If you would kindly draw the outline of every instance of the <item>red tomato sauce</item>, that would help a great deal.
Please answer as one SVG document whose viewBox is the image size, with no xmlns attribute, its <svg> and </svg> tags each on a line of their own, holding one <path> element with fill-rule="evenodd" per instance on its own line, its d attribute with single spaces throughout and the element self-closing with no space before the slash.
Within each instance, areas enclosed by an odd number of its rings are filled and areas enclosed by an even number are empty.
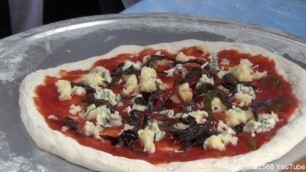
<svg viewBox="0 0 306 172">
<path fill-rule="evenodd" d="M 278 107 L 274 108 L 274 112 L 278 114 L 280 121 L 270 132 L 257 133 L 255 137 L 251 137 L 251 134 L 243 132 L 236 134 L 239 139 L 236 147 L 230 144 L 226 146 L 226 151 L 212 150 L 206 150 L 202 147 L 194 147 L 183 152 L 174 150 L 180 150 L 180 145 L 174 142 L 169 133 L 160 142 L 155 142 L 156 152 L 152 154 L 142 152 L 143 148 L 140 145 L 139 141 L 135 142 L 136 147 L 135 151 L 122 147 L 112 146 L 108 140 L 99 140 L 91 136 L 80 136 L 69 130 L 65 132 L 61 131 L 63 124 L 62 119 L 72 116 L 69 112 L 69 107 L 73 104 L 80 104 L 85 97 L 79 96 L 72 96 L 72 100 L 66 101 L 60 101 L 58 98 L 59 94 L 55 85 L 55 82 L 60 79 L 65 79 L 74 82 L 88 72 L 88 70 L 82 71 L 60 71 L 61 77 L 57 78 L 46 76 L 44 85 L 39 85 L 35 90 L 37 97 L 34 98 L 38 111 L 42 114 L 50 128 L 61 132 L 67 136 L 73 138 L 82 145 L 106 152 L 116 156 L 120 156 L 135 159 L 141 159 L 154 164 L 167 163 L 177 161 L 181 162 L 209 158 L 219 158 L 229 156 L 233 156 L 246 153 L 258 148 L 262 145 L 270 141 L 279 129 L 283 126 L 287 124 L 288 120 L 299 104 L 292 91 L 290 84 L 284 80 L 284 78 L 278 74 L 275 68 L 275 62 L 261 55 L 253 56 L 249 54 L 244 54 L 234 50 L 225 50 L 218 53 L 219 63 L 226 57 L 230 62 L 230 66 L 238 65 L 241 58 L 248 59 L 255 65 L 258 65 L 255 70 L 268 72 L 268 76 L 253 82 L 260 91 L 256 95 L 256 101 L 273 98 L 282 98 L 287 102 Z M 158 50 L 147 49 L 135 55 L 133 54 L 122 54 L 112 58 L 100 60 L 95 63 L 92 68 L 98 66 L 102 66 L 109 70 L 111 70 L 121 63 L 128 59 L 132 61 L 142 61 L 143 57 L 147 55 L 154 54 Z M 199 58 L 207 59 L 210 54 L 204 54 L 194 47 L 181 49 L 187 55 Z M 111 136 L 116 136 L 121 131 L 122 127 L 108 128 L 101 132 Z M 171 90 L 175 92 L 176 81 L 175 76 L 173 78 L 161 77 L 162 81 L 175 89 Z M 79 119 L 78 131 L 82 131 L 85 121 L 76 115 L 74 117 Z M 128 115 L 123 110 L 127 106 L 125 105 L 117 109 L 122 116 Z M 160 50 L 163 54 L 174 58 L 177 54 L 171 54 L 164 50 Z M 256 148 L 252 148 L 247 144 L 250 140 L 256 144 Z M 55 115 L 59 120 L 48 119 L 49 115 Z M 115 92 L 122 90 L 124 83 L 117 87 Z M 215 116 L 222 118 L 223 113 L 219 113 Z M 172 107 L 177 107 L 180 105 L 175 105 Z"/>
</svg>

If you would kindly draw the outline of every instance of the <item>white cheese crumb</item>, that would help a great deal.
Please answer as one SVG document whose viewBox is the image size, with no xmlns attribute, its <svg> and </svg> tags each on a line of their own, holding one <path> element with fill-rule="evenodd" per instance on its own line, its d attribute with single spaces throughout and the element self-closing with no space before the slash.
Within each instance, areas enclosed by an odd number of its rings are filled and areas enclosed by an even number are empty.
<svg viewBox="0 0 306 172">
<path fill-rule="evenodd" d="M 210 62 L 209 64 L 211 68 L 216 70 L 219 71 L 220 69 L 218 65 L 218 61 L 219 57 L 217 55 L 213 54 L 212 54 L 209 56 Z"/>
<path fill-rule="evenodd" d="M 157 120 L 150 120 L 148 124 L 148 128 L 153 131 L 154 131 L 155 137 L 155 141 L 157 141 L 157 142 L 163 139 L 166 133 L 165 132 L 160 130 L 158 126 Z"/>
<path fill-rule="evenodd" d="M 248 105 L 253 101 L 251 100 L 255 100 L 256 97 L 255 92 L 251 86 L 245 86 L 242 84 L 237 84 L 237 92 L 234 96 L 234 97 L 239 104 L 239 106 L 243 106 Z"/>
<path fill-rule="evenodd" d="M 141 105 L 134 103 L 132 109 L 135 109 L 140 111 L 144 111 L 149 108 L 145 105 Z"/>
<path fill-rule="evenodd" d="M 170 110 L 166 109 L 168 110 L 164 110 L 157 112 L 158 114 L 165 115 L 169 118 L 175 118 L 174 114 L 174 110 Z"/>
<path fill-rule="evenodd" d="M 208 83 L 214 85 L 214 80 L 213 79 L 208 77 L 206 74 L 202 74 L 201 78 L 199 80 L 196 85 L 196 88 L 198 88 L 202 86 L 203 84 Z"/>
<path fill-rule="evenodd" d="M 243 129 L 244 132 L 248 132 L 255 136 L 255 132 L 256 133 L 266 132 L 269 131 L 274 128 L 277 122 L 279 122 L 279 120 L 278 115 L 273 112 L 270 113 L 272 114 L 263 114 L 259 115 L 259 121 L 257 121 L 251 120 L 247 122 Z"/>
<path fill-rule="evenodd" d="M 83 110 L 81 106 L 77 105 L 77 106 L 73 104 L 69 107 L 69 113 L 73 115 L 76 115 Z"/>
<path fill-rule="evenodd" d="M 135 74 L 131 75 L 130 74 L 127 78 L 125 86 L 125 88 L 123 89 L 123 93 L 126 95 L 128 95 L 134 92 L 137 92 L 138 90 L 138 82 L 137 78 Z"/>
<path fill-rule="evenodd" d="M 135 127 L 128 124 L 124 124 L 124 126 L 123 130 L 131 130 Z"/>
<path fill-rule="evenodd" d="M 184 77 L 187 72 L 187 71 L 183 66 L 182 64 L 177 64 L 176 66 L 168 70 L 164 71 L 167 75 L 167 77 L 173 77 L 173 74 L 178 73 L 182 73 L 183 77 Z"/>
<path fill-rule="evenodd" d="M 141 70 L 140 81 L 140 89 L 141 91 L 150 92 L 157 90 L 156 81 L 157 77 L 157 73 L 156 73 L 155 69 L 148 67 L 144 66 Z"/>
<path fill-rule="evenodd" d="M 82 96 L 86 95 L 86 90 L 82 87 L 78 86 L 74 86 L 72 89 L 72 95 Z"/>
<path fill-rule="evenodd" d="M 239 108 L 234 106 L 233 108 L 226 111 L 225 110 L 226 119 L 226 123 L 229 127 L 233 127 L 241 123 L 246 123 L 248 120 L 253 119 L 254 119 L 252 111 L 250 109 L 245 111 Z"/>
<path fill-rule="evenodd" d="M 101 127 L 110 127 L 108 126 L 114 127 L 122 125 L 122 119 L 118 112 L 116 111 L 115 113 L 111 113 L 109 109 L 104 105 L 103 106 L 99 106 L 99 107 L 89 112 L 87 118 L 89 120 L 97 118 L 96 119 L 96 124 L 100 126 Z"/>
<path fill-rule="evenodd" d="M 105 89 L 97 88 L 95 93 L 94 94 L 95 99 L 102 99 L 108 101 L 113 105 L 116 105 L 117 103 L 117 96 L 114 92 L 113 94 L 113 91 L 109 89 Z"/>
<path fill-rule="evenodd" d="M 50 120 L 57 120 L 58 118 L 57 117 L 53 115 L 49 115 L 48 118 Z"/>
<path fill-rule="evenodd" d="M 154 131 L 153 131 L 148 128 L 144 128 L 146 129 L 142 129 L 138 131 L 138 134 L 141 142 L 144 147 L 144 152 L 153 153 L 155 152 L 154 137 Z"/>
<path fill-rule="evenodd" d="M 101 66 L 99 66 L 97 67 L 90 71 L 91 72 L 87 74 L 80 79 L 80 82 L 83 82 L 85 84 L 95 88 L 101 86 L 101 85 L 104 86 L 107 84 L 105 83 L 111 83 L 112 79 L 110 75 L 110 71 Z"/>
<path fill-rule="evenodd" d="M 124 61 L 124 66 L 122 68 L 123 72 L 124 71 L 131 67 L 131 65 L 134 69 L 139 70 L 141 69 L 142 63 L 140 61 L 134 62 L 129 61 L 131 60 L 128 60 Z"/>
<path fill-rule="evenodd" d="M 206 121 L 205 118 L 208 117 L 208 113 L 206 111 L 196 110 L 198 111 L 193 111 L 188 113 L 188 115 L 194 117 L 196 121 L 199 125 L 199 123 L 204 123 Z"/>
<path fill-rule="evenodd" d="M 218 97 L 214 97 L 211 104 L 212 106 L 213 113 L 214 112 L 221 112 L 226 111 L 226 107 L 221 101 Z"/>
<path fill-rule="evenodd" d="M 179 95 L 184 102 L 188 102 L 192 100 L 193 94 L 192 89 L 190 88 L 188 83 L 184 83 L 184 84 L 178 86 L 178 91 Z"/>
<path fill-rule="evenodd" d="M 251 81 L 253 79 L 259 79 L 265 76 L 267 76 L 267 71 L 260 72 L 258 71 L 253 72 L 253 64 L 247 59 L 241 59 L 240 62 L 240 64 L 230 69 L 230 72 L 240 81 Z"/>
<path fill-rule="evenodd" d="M 95 127 L 94 123 L 87 121 L 86 120 L 84 127 L 84 132 L 86 136 L 90 136 L 93 135 L 96 128 L 96 125 Z"/>
<path fill-rule="evenodd" d="M 190 126 L 182 123 L 177 123 L 173 126 L 176 128 L 181 130 L 185 129 L 189 127 Z"/>
<path fill-rule="evenodd" d="M 220 63 L 221 65 L 228 66 L 230 63 L 229 59 L 225 58 L 224 57 Z"/>
<path fill-rule="evenodd" d="M 220 134 L 218 135 L 213 135 L 208 138 L 205 140 L 203 145 L 204 149 L 209 149 L 209 148 L 218 150 L 223 151 L 226 149 L 225 146 L 230 143 L 233 145 L 237 145 L 238 139 L 236 136 L 233 136 L 229 134 Z"/>
<path fill-rule="evenodd" d="M 181 62 L 185 62 L 189 60 L 189 59 L 183 52 L 179 52 L 176 57 L 176 60 Z"/>
<path fill-rule="evenodd" d="M 58 80 L 55 84 L 55 85 L 57 88 L 58 93 L 60 94 L 59 96 L 59 100 L 63 101 L 66 100 L 70 100 L 71 98 L 71 94 L 72 90 L 71 87 L 71 83 L 69 81 L 65 80 Z"/>
<path fill-rule="evenodd" d="M 226 134 L 226 133 L 231 135 L 235 135 L 236 133 L 233 129 L 226 125 L 223 121 L 219 120 L 217 128 L 218 133 L 219 132 L 221 132 Z"/>
<path fill-rule="evenodd" d="M 69 127 L 65 126 L 62 126 L 61 129 L 62 132 L 65 132 L 69 130 Z"/>
</svg>

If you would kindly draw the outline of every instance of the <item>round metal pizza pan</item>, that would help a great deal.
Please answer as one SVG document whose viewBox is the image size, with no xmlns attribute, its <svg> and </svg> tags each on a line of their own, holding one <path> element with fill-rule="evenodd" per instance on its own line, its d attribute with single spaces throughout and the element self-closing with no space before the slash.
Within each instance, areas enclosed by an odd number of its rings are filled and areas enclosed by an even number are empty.
<svg viewBox="0 0 306 172">
<path fill-rule="evenodd" d="M 39 69 L 44 69 L 57 66 L 64 63 L 78 61 L 93 56 L 103 54 L 120 45 L 134 44 L 141 45 L 146 45 L 163 42 L 170 42 L 188 39 L 195 39 L 213 41 L 222 41 L 248 43 L 260 46 L 283 56 L 305 68 L 306 58 L 306 39 L 283 32 L 250 24 L 203 17 L 197 17 L 185 15 L 169 14 L 154 14 L 112 15 L 87 17 L 69 20 L 52 24 L 37 28 L 0 40 L 0 159 L 0 171 L 88 171 L 88 169 L 72 164 L 56 156 L 41 150 L 37 147 L 26 131 L 20 117 L 20 111 L 18 103 L 19 91 L 18 91 L 21 80 L 29 73 Z M 275 166 L 278 164 L 287 165 L 297 160 L 306 155 L 306 139 L 285 155 L 276 161 L 270 162 Z"/>
</svg>

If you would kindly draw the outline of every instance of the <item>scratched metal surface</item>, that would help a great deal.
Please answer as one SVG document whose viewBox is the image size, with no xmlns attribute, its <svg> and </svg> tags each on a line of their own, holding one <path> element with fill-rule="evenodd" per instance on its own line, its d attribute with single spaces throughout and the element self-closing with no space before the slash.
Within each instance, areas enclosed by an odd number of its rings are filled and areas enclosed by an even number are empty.
<svg viewBox="0 0 306 172">
<path fill-rule="evenodd" d="M 81 60 L 93 56 L 105 53 L 119 45 L 128 44 L 147 45 L 162 42 L 169 42 L 187 39 L 196 39 L 214 41 L 230 41 L 254 44 L 268 49 L 281 55 L 285 53 L 287 58 L 305 67 L 306 60 L 305 56 L 306 52 L 306 40 L 302 38 L 282 32 L 261 27 L 254 25 L 208 18 L 183 15 L 163 14 L 138 14 L 136 15 L 120 15 L 98 16 L 77 19 L 60 22 L 38 28 L 1 40 L 0 41 L 0 153 L 0 171 L 88 171 L 87 169 L 72 164 L 58 157 L 43 151 L 38 148 L 25 130 L 19 115 L 20 110 L 18 105 L 19 91 L 18 93 L 19 84 L 25 75 L 38 69 L 43 69 L 57 66 L 61 64 Z M 297 160 L 306 154 L 306 141 L 304 140 L 291 151 L 281 158 L 271 163 L 274 164 L 288 164 Z"/>
</svg>

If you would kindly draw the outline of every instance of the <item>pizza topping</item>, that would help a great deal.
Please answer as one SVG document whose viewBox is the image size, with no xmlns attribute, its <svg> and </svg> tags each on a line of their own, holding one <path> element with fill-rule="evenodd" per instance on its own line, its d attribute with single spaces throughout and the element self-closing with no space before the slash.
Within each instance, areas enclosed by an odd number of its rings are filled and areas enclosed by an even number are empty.
<svg viewBox="0 0 306 172">
<path fill-rule="evenodd" d="M 134 75 L 129 75 L 126 80 L 126 82 L 125 89 L 123 89 L 123 93 L 127 95 L 132 94 L 130 93 L 137 92 L 138 90 L 138 86 L 137 82 L 138 82 L 136 75 L 132 74 Z"/>
<path fill-rule="evenodd" d="M 57 104 L 60 103 L 59 110 L 47 111 L 49 124 L 60 130 L 70 133 L 77 137 L 87 137 L 86 141 L 79 140 L 86 145 L 90 142 L 96 148 L 113 153 L 115 148 L 120 150 L 113 154 L 125 156 L 124 151 L 129 156 L 139 159 L 139 155 L 144 159 L 155 163 L 155 158 L 161 159 L 161 155 L 167 151 L 176 161 L 187 160 L 184 156 L 172 156 L 172 152 L 182 152 L 193 159 L 197 156 L 201 157 L 230 156 L 249 151 L 259 147 L 275 134 L 278 128 L 285 124 L 290 113 L 289 109 L 296 106 L 291 92 L 285 80 L 274 71 L 273 61 L 263 60 L 254 60 L 247 54 L 240 54 L 232 50 L 227 50 L 217 53 L 211 53 L 208 47 L 202 47 L 204 54 L 200 53 L 196 46 L 188 49 L 184 49 L 175 54 L 171 54 L 165 51 L 146 50 L 147 52 L 132 56 L 120 55 L 111 62 L 102 60 L 89 71 L 85 71 L 81 74 L 72 72 L 70 77 L 69 72 L 60 78 L 53 78 L 52 82 L 47 82 L 48 86 L 40 86 L 44 89 L 51 91 L 45 95 L 55 95 L 50 88 L 55 87 Z M 46 100 L 39 97 L 38 106 Z M 46 109 L 54 109 L 49 104 Z M 53 118 L 50 114 L 55 114 Z M 202 149 L 193 149 L 197 147 Z"/>
<path fill-rule="evenodd" d="M 227 144 L 237 145 L 238 139 L 238 138 L 229 134 L 220 134 L 216 135 L 213 135 L 206 139 L 203 145 L 204 149 L 210 149 L 208 148 L 214 149 L 221 150 L 219 151 L 224 151 Z"/>
<path fill-rule="evenodd" d="M 95 99 L 100 99 L 108 101 L 110 104 L 115 105 L 117 104 L 117 96 L 113 91 L 109 89 L 105 89 L 97 88 L 95 93 L 94 94 Z"/>
<path fill-rule="evenodd" d="M 198 88 L 207 83 L 213 85 L 214 85 L 214 80 L 212 78 L 208 78 L 207 74 L 203 74 L 199 80 L 196 85 L 196 88 Z"/>
<path fill-rule="evenodd" d="M 68 117 L 63 120 L 64 126 L 68 127 L 68 128 L 73 130 L 77 129 L 78 125 L 79 125 L 78 121 L 75 120 L 75 119 Z"/>
<path fill-rule="evenodd" d="M 249 120 L 254 118 L 253 115 L 252 111 L 250 109 L 246 110 L 242 110 L 241 108 L 234 106 L 233 107 L 233 108 L 226 111 L 225 112 L 225 116 L 226 124 L 231 127 L 233 127 L 241 123 L 245 123 Z"/>
<path fill-rule="evenodd" d="M 226 107 L 221 101 L 218 97 L 214 97 L 211 103 L 212 108 L 213 112 L 222 112 L 226 110 L 227 109 Z"/>
<path fill-rule="evenodd" d="M 58 91 L 60 95 L 59 96 L 59 100 L 63 101 L 66 100 L 70 100 L 71 98 L 71 93 L 72 91 L 70 82 L 65 80 L 58 80 L 55 84 L 56 88 L 57 86 L 57 91 Z"/>
<path fill-rule="evenodd" d="M 157 74 L 155 70 L 153 68 L 147 67 L 146 66 L 141 69 L 140 82 L 140 90 L 145 92 L 149 92 L 156 91 L 157 89 L 156 82 L 157 78 Z"/>
<path fill-rule="evenodd" d="M 252 136 L 255 136 L 255 133 L 265 132 L 269 131 L 274 128 L 277 122 L 279 122 L 279 119 L 276 113 L 271 112 L 271 114 L 265 114 L 259 115 L 259 122 L 251 120 L 247 122 L 243 129 L 244 132 L 247 132 L 252 133 Z"/>
<path fill-rule="evenodd" d="M 112 79 L 108 70 L 101 66 L 99 66 L 90 71 L 91 72 L 81 78 L 80 81 L 81 82 L 91 87 L 93 87 L 106 86 L 106 84 L 111 83 Z"/>
<path fill-rule="evenodd" d="M 192 89 L 190 88 L 188 83 L 184 83 L 184 84 L 178 86 L 178 92 L 180 97 L 184 102 L 188 102 L 192 100 L 193 94 Z"/>
<path fill-rule="evenodd" d="M 74 86 L 72 89 L 72 95 L 82 96 L 86 95 L 86 90 L 82 87 L 78 86 Z"/>
<path fill-rule="evenodd" d="M 253 99 L 254 101 L 256 96 L 255 93 L 252 87 L 250 86 L 245 86 L 242 84 L 237 84 L 237 91 L 234 96 L 234 97 L 238 103 L 239 106 L 244 106 L 249 105 L 252 101 Z"/>
<path fill-rule="evenodd" d="M 181 144 L 182 145 L 182 149 L 188 149 L 194 146 L 196 146 L 203 145 L 204 141 L 209 137 L 218 133 L 214 126 L 209 122 L 206 122 L 202 124 L 194 124 L 185 129 L 179 130 L 175 130 L 171 133 L 173 133 L 173 137 L 178 140 Z"/>
<path fill-rule="evenodd" d="M 69 108 L 69 113 L 75 115 L 76 115 L 83 110 L 81 106 L 80 105 L 76 105 L 72 104 Z"/>
</svg>

